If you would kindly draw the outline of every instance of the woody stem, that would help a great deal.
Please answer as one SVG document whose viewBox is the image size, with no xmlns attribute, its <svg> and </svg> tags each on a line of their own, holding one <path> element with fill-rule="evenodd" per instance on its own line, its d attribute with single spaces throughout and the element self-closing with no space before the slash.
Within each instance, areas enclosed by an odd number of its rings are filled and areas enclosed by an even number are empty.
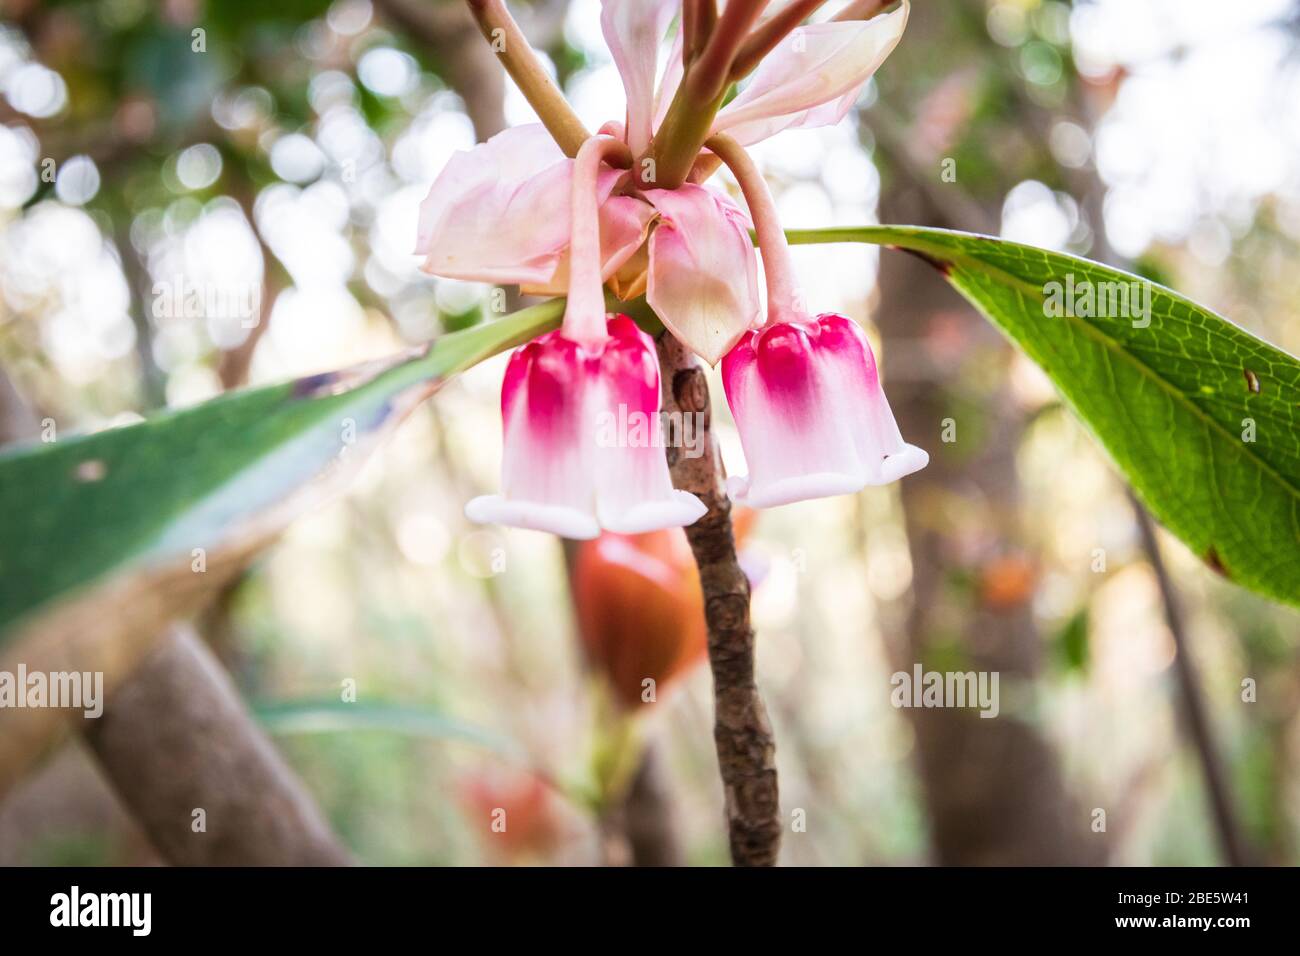
<svg viewBox="0 0 1300 956">
<path fill-rule="evenodd" d="M 800 307 L 792 257 L 785 235 L 778 218 L 774 202 L 765 180 L 744 148 L 733 138 L 725 134 L 717 134 L 704 144 L 729 168 L 739 183 L 752 217 L 760 246 L 767 288 L 768 325 L 791 316 L 803 316 L 805 311 Z"/>
<path fill-rule="evenodd" d="M 588 139 L 577 152 L 573 169 L 571 193 L 571 230 L 568 296 L 563 327 L 564 336 L 574 341 L 594 343 L 602 341 L 608 336 L 606 331 L 597 187 L 601 163 L 608 160 L 611 165 L 623 167 L 630 165 L 632 158 L 626 143 L 610 137 L 596 136 Z"/>
<path fill-rule="evenodd" d="M 665 449 L 674 486 L 696 495 L 709 509 L 705 515 L 684 530 L 698 567 L 708 630 L 708 652 L 714 691 L 714 739 L 721 778 L 732 863 L 738 866 L 771 866 L 776 864 L 782 833 L 773 731 L 755 677 L 756 640 L 750 619 L 750 585 L 737 557 L 724 471 L 718 446 L 712 431 L 708 379 L 690 350 L 670 333 L 664 331 L 658 339 L 664 412 L 695 416 L 702 424 L 699 456 L 682 454 L 677 446 Z"/>
</svg>

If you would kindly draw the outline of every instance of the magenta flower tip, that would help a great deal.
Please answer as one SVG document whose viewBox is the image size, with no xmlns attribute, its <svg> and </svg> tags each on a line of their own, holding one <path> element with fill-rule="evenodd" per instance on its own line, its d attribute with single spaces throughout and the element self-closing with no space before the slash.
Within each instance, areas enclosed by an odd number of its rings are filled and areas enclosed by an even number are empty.
<svg viewBox="0 0 1300 956">
<path fill-rule="evenodd" d="M 565 337 L 562 331 L 548 333 L 516 350 L 509 361 L 502 388 L 502 412 L 505 434 L 501 494 L 476 498 L 466 506 L 469 519 L 545 531 L 576 539 L 595 538 L 603 529 L 627 534 L 690 525 L 708 510 L 694 495 L 673 489 L 667 466 L 660 419 L 660 376 L 653 340 L 624 314 L 607 318 L 605 341 L 579 344 Z"/>
<path fill-rule="evenodd" d="M 729 479 L 729 492 L 740 502 L 759 509 L 802 500 L 856 492 L 866 486 L 890 483 L 927 465 L 928 453 L 904 442 L 884 394 L 872 350 L 862 330 L 845 316 L 827 313 L 806 321 L 779 322 L 747 333 L 722 361 L 724 386 L 741 438 L 751 475 Z"/>
</svg>

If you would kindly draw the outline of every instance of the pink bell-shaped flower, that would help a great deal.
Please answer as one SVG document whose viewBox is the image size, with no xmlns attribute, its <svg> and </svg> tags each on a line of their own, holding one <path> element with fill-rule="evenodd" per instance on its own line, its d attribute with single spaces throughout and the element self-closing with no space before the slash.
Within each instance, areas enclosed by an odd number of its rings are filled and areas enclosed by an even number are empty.
<svg viewBox="0 0 1300 956">
<path fill-rule="evenodd" d="M 504 440 L 502 494 L 475 498 L 465 507 L 469 519 L 547 531 L 578 539 L 595 538 L 603 529 L 627 535 L 692 524 L 708 510 L 696 496 L 672 488 L 661 434 L 659 365 L 653 340 L 624 314 L 609 318 L 604 308 L 598 216 L 603 157 L 627 151 L 616 139 L 597 135 L 580 148 L 572 173 L 569 293 L 563 326 L 517 349 L 510 359 L 502 389 Z"/>
<path fill-rule="evenodd" d="M 438 175 L 420 209 L 417 245 L 424 271 L 446 278 L 519 285 L 524 292 L 539 295 L 562 295 L 569 284 L 570 240 L 575 228 L 568 203 L 575 166 L 539 123 L 510 128 L 468 151 L 455 153 Z M 722 194 L 689 182 L 672 189 L 628 189 L 627 166 L 600 170 L 596 185 L 600 277 L 608 281 L 631 263 L 632 287 L 639 276 L 638 251 L 647 247 L 646 296 L 652 308 L 676 337 L 713 366 L 759 317 L 755 263 L 745 215 Z M 890 11 L 862 20 L 874 7 L 857 14 L 852 3 L 833 18 L 797 27 L 764 56 L 733 98 L 716 116 L 710 129 L 749 145 L 786 129 L 815 127 L 839 122 L 900 39 L 907 20 L 909 4 L 904 0 Z M 624 121 L 606 124 L 637 158 L 644 158 L 684 80 L 682 0 L 601 0 L 601 27 L 627 94 Z M 788 14 L 793 0 L 770 0 L 758 14 L 760 25 Z M 676 34 L 666 61 L 662 55 L 672 32 Z"/>
<path fill-rule="evenodd" d="M 705 513 L 705 507 L 694 495 L 673 489 L 667 467 L 659 421 L 660 377 L 653 341 L 624 315 L 608 320 L 608 338 L 594 345 L 575 342 L 559 331 L 543 335 L 514 352 L 504 378 L 501 404 L 504 427 L 502 494 L 475 498 L 465 508 L 469 519 L 552 532 L 569 538 L 589 540 L 604 530 L 630 534 L 691 524 Z"/>
<path fill-rule="evenodd" d="M 750 470 L 749 476 L 729 479 L 728 490 L 736 500 L 760 509 L 812 498 L 857 492 L 867 485 L 892 482 L 927 465 L 928 454 L 904 442 L 882 390 L 872 350 L 861 328 L 844 316 L 827 312 L 812 319 L 803 308 L 790 251 L 766 183 L 746 151 L 736 140 L 724 134 L 709 140 L 716 155 L 731 168 L 748 202 L 761 247 L 767 288 L 767 319 L 761 328 L 747 330 L 722 361 L 723 383 Z"/>
<path fill-rule="evenodd" d="M 748 332 L 722 362 L 724 386 L 740 435 L 751 474 L 729 479 L 729 492 L 738 500 L 753 507 L 765 508 L 811 498 L 856 492 L 866 486 L 890 483 L 927 465 L 928 453 L 904 442 L 882 390 L 872 350 L 862 330 L 845 316 L 827 313 L 810 320 L 779 322 Z"/>
</svg>

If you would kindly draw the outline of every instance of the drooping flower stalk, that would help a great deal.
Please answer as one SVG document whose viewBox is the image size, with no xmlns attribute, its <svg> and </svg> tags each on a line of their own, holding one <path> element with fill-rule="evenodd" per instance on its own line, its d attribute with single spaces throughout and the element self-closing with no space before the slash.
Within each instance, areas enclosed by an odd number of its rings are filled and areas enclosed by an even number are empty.
<svg viewBox="0 0 1300 956">
<path fill-rule="evenodd" d="M 716 24 L 717 14 L 715 0 L 684 0 L 682 13 L 683 53 L 683 65 L 688 66 L 696 60 L 706 46 Z"/>
<path fill-rule="evenodd" d="M 601 25 L 627 94 L 626 115 L 600 128 L 626 143 L 635 158 L 636 191 L 615 188 L 627 175 L 606 165 L 598 175 L 603 278 L 624 301 L 644 293 L 663 324 L 712 365 L 757 321 L 756 255 L 748 237 L 748 217 L 720 193 L 699 187 L 719 163 L 715 154 L 699 151 L 709 136 L 725 132 L 745 147 L 787 129 L 833 125 L 848 111 L 863 85 L 896 45 L 908 18 L 907 0 L 870 19 L 808 23 L 798 27 L 798 41 L 769 43 L 808 6 L 788 0 L 766 4 L 735 0 L 717 20 L 715 0 L 601 0 Z M 469 0 L 482 28 L 546 125 L 513 127 L 472 150 L 456 154 L 434 182 L 421 208 L 418 248 L 425 272 L 457 279 L 519 285 L 525 294 L 558 295 L 568 290 L 571 228 L 569 204 L 573 159 L 586 136 L 499 0 Z M 730 49 L 732 71 L 711 101 L 702 98 L 709 58 Z M 768 49 L 748 83 L 723 107 L 729 84 L 749 64 L 735 61 L 745 50 Z M 667 64 L 659 53 L 678 14 L 683 22 Z M 742 36 L 734 24 L 752 24 Z"/>
<path fill-rule="evenodd" d="M 737 52 L 731 67 L 729 78 L 733 83 L 747 76 L 772 49 L 810 15 L 824 4 L 827 0 L 794 0 L 789 5 L 775 14 L 751 33 Z"/>
<path fill-rule="evenodd" d="M 610 161 L 612 165 L 627 166 L 632 162 L 631 153 L 625 143 L 607 136 L 595 136 L 587 140 L 578 151 L 573 169 L 570 206 L 572 230 L 570 242 L 569 290 L 563 327 L 565 337 L 575 342 L 594 346 L 609 337 L 606 328 L 606 310 L 603 289 L 599 210 L 598 179 L 602 162 Z"/>
<path fill-rule="evenodd" d="M 719 133 L 706 144 L 732 170 L 744 193 L 759 238 L 768 290 L 768 316 L 763 328 L 746 333 L 723 361 L 723 382 L 750 468 L 749 476 L 729 479 L 729 489 L 735 498 L 760 509 L 818 497 L 856 492 L 867 485 L 885 484 L 925 466 L 927 453 L 904 442 L 884 394 L 872 350 L 862 330 L 848 318 L 828 312 L 811 318 L 801 302 L 789 249 L 765 181 L 743 147 L 730 137 Z"/>
<path fill-rule="evenodd" d="M 794 318 L 807 318 L 799 293 L 790 249 L 777 215 L 774 201 L 764 178 L 745 149 L 727 134 L 716 134 L 705 145 L 732 171 L 743 193 L 758 237 L 767 289 L 767 326 Z"/>
<path fill-rule="evenodd" d="M 749 32 L 767 5 L 769 0 L 730 0 L 719 19 L 691 74 L 696 91 L 706 96 L 720 92 L 727 82 L 734 59 Z"/>
<path fill-rule="evenodd" d="M 733 61 L 750 30 L 769 0 L 731 0 L 718 18 L 697 58 L 685 64 L 685 72 L 654 143 L 653 181 L 645 184 L 674 189 L 686 180 L 726 94 Z"/>
</svg>

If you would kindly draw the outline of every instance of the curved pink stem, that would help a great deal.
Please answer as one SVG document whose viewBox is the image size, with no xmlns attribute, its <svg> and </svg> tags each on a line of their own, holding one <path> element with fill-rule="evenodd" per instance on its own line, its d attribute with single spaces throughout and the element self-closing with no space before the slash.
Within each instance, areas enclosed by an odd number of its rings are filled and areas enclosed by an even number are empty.
<svg viewBox="0 0 1300 956">
<path fill-rule="evenodd" d="M 601 163 L 607 159 L 615 166 L 629 166 L 632 159 L 628 146 L 620 140 L 604 136 L 594 136 L 584 142 L 575 157 L 571 190 L 571 227 L 568 295 L 562 333 L 568 339 L 585 344 L 597 344 L 607 339 L 597 189 Z"/>
<path fill-rule="evenodd" d="M 725 134 L 717 134 L 709 139 L 705 144 L 732 172 L 741 188 L 754 223 L 761 251 L 767 290 L 768 325 L 791 318 L 805 318 L 808 314 L 801 306 L 792 259 L 787 241 L 777 215 L 774 202 L 765 180 L 745 149 L 733 138 Z"/>
</svg>

